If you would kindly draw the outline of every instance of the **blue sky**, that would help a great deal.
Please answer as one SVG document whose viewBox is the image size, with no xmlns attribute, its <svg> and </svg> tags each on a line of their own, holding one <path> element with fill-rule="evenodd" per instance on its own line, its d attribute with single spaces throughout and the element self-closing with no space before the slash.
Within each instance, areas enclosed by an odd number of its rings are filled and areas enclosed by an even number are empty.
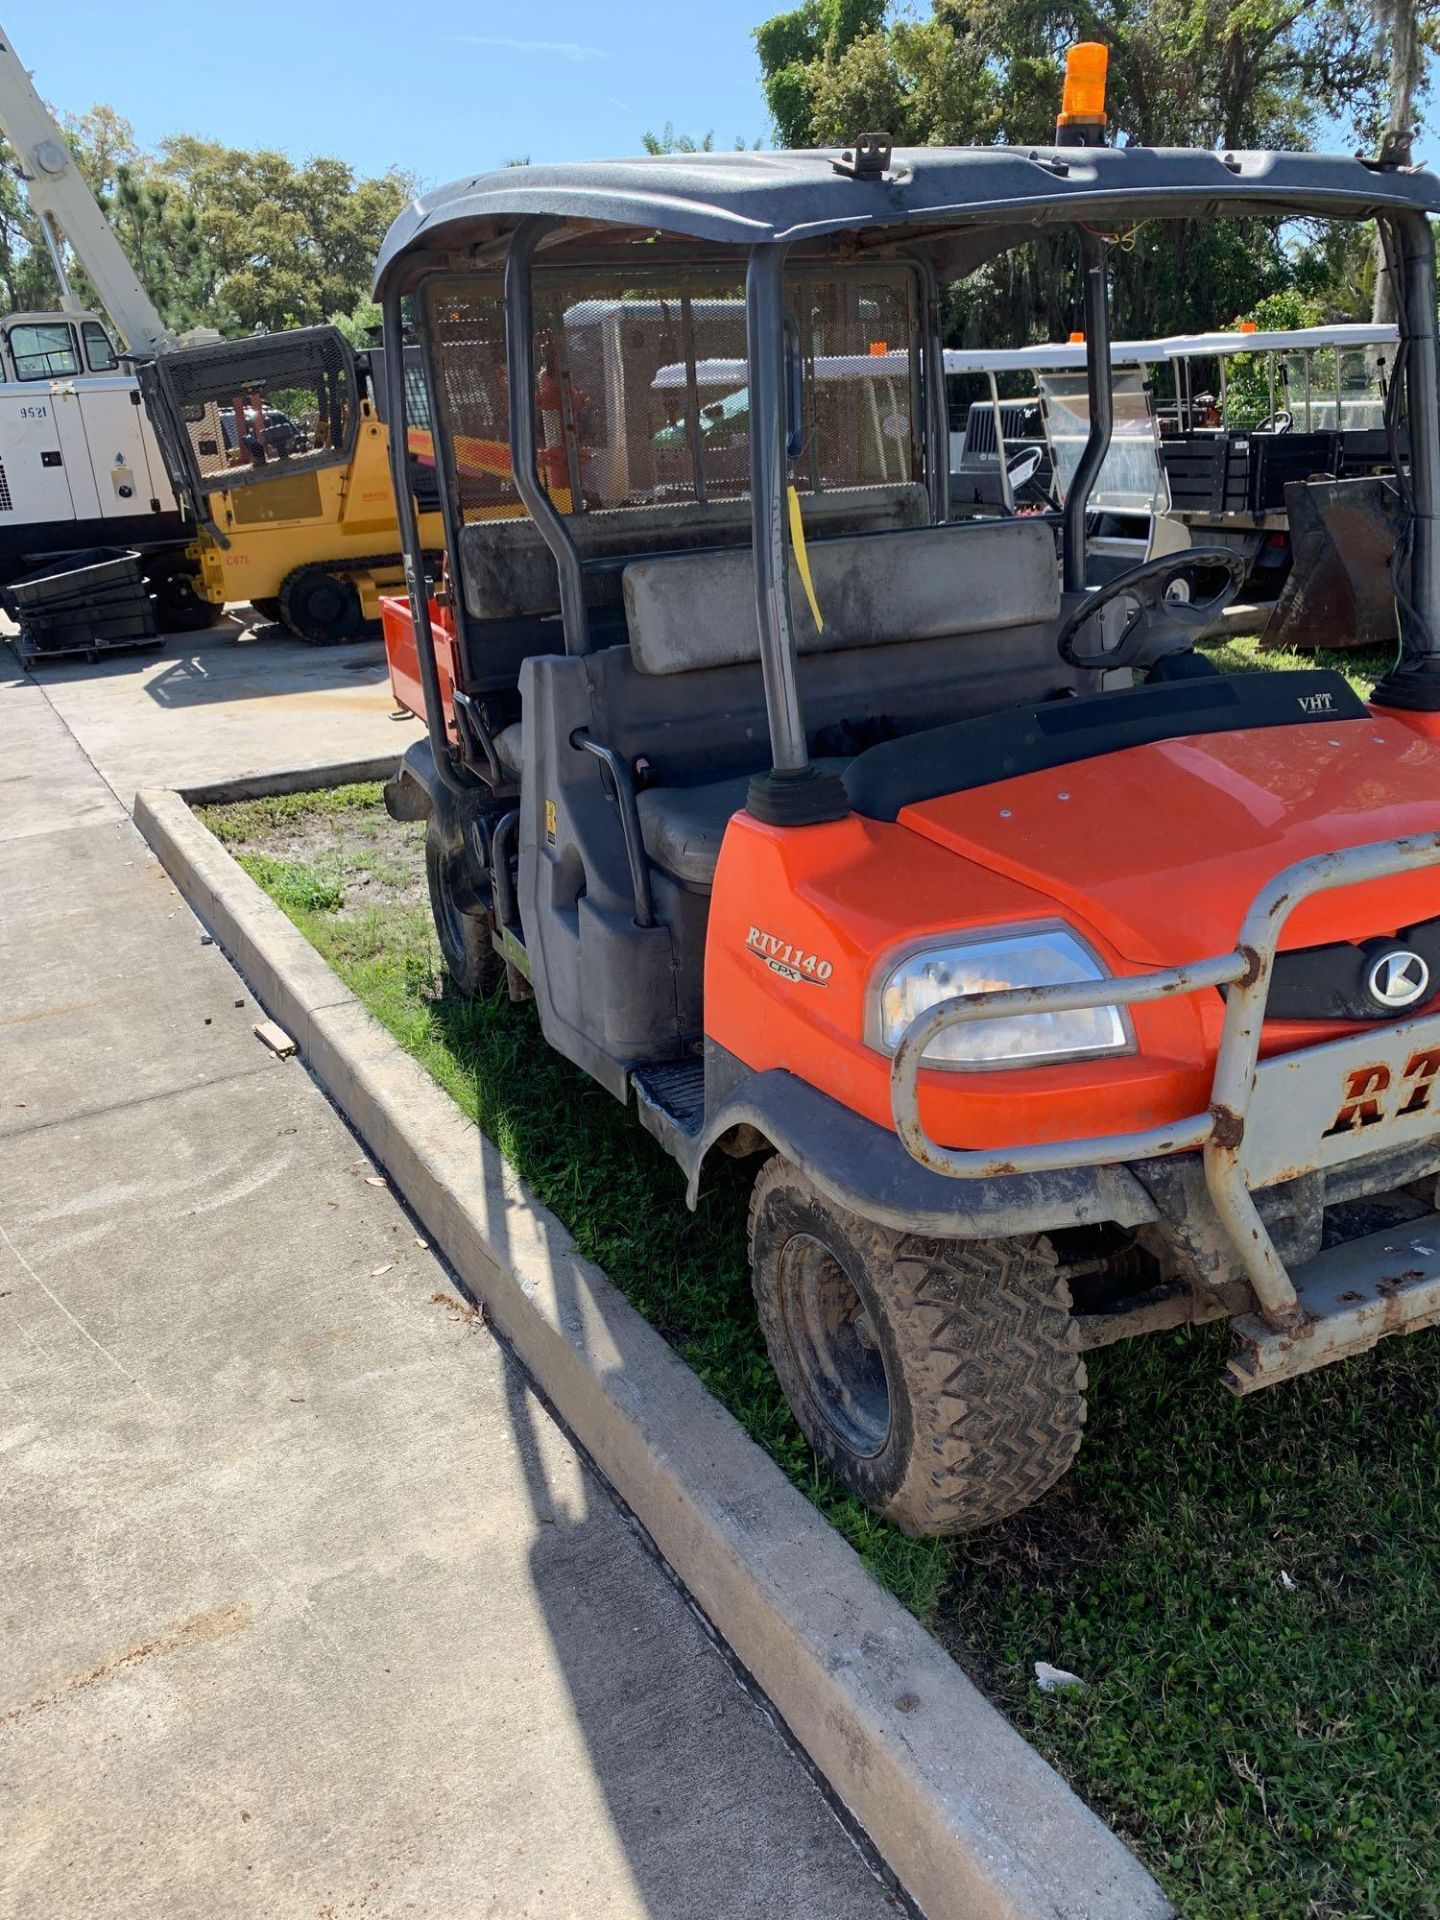
<svg viewBox="0 0 1440 1920">
<path fill-rule="evenodd" d="M 642 133 L 672 120 L 681 133 L 714 133 L 718 146 L 767 134 L 768 125 L 751 35 L 755 25 L 787 0 L 616 0 L 604 7 L 593 0 L 470 0 L 330 0 L 246 0 L 242 6 L 178 7 L 173 0 L 127 0 L 121 9 L 91 1 L 22 11 L 9 0 L 8 18 L 21 32 L 18 50 L 46 99 L 69 111 L 105 100 L 132 122 L 142 145 L 153 146 L 168 133 L 192 131 L 238 146 L 279 146 L 298 158 L 317 152 L 340 154 L 365 173 L 398 163 L 432 185 L 527 152 L 533 159 L 585 159 L 640 151 Z M 1440 157 L 1440 143 L 1427 134 L 1421 152 L 1432 164 Z M 1344 149 L 1351 143 L 1338 128 L 1329 137 Z"/>
<path fill-rule="evenodd" d="M 671 119 L 682 133 L 714 132 L 718 146 L 768 131 L 750 31 L 784 0 L 622 0 L 608 6 L 565 0 L 459 3 L 455 0 L 331 0 L 248 0 L 237 6 L 177 6 L 174 0 L 128 0 L 120 9 L 95 5 L 20 8 L 10 0 L 5 18 L 44 98 L 76 112 L 104 100 L 131 121 L 143 146 L 188 130 L 240 146 L 278 146 L 299 157 L 315 152 L 338 153 L 367 173 L 399 163 L 432 185 L 528 152 L 534 159 L 583 159 L 641 151 L 641 134 Z"/>
</svg>

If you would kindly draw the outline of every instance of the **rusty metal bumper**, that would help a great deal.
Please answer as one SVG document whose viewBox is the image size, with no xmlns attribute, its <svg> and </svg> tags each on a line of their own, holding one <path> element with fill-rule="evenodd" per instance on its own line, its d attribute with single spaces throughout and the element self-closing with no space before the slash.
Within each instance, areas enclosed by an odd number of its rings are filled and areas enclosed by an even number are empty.
<svg viewBox="0 0 1440 1920">
<path fill-rule="evenodd" d="M 1300 1270 L 1296 1277 L 1301 1317 L 1294 1331 L 1271 1326 L 1261 1314 L 1239 1316 L 1230 1323 L 1238 1348 L 1230 1358 L 1224 1384 L 1238 1396 L 1367 1349 L 1389 1334 L 1413 1332 L 1440 1322 L 1440 1213 L 1330 1248 Z"/>
<path fill-rule="evenodd" d="M 1366 1348 L 1388 1332 L 1410 1330 L 1440 1318 L 1440 1255 L 1423 1254 L 1395 1229 L 1346 1243 L 1289 1273 L 1253 1201 L 1254 1191 L 1365 1155 L 1379 1145 L 1429 1140 L 1440 1133 L 1440 1101 L 1431 1106 L 1431 1084 L 1440 1070 L 1440 1015 L 1383 1025 L 1316 1047 L 1258 1061 L 1261 1033 L 1280 931 L 1300 901 L 1317 893 L 1440 863 L 1440 834 L 1431 833 L 1314 856 L 1278 873 L 1251 901 L 1234 950 L 1181 967 L 1070 985 L 998 991 L 949 999 L 918 1017 L 902 1037 L 892 1063 L 891 1102 L 897 1132 L 909 1152 L 929 1170 L 963 1180 L 1072 1167 L 1125 1165 L 1200 1148 L 1211 1206 L 1257 1299 L 1260 1312 L 1234 1324 L 1242 1345 L 1229 1384 L 1240 1393 Z M 1219 987 L 1226 989 L 1226 1010 L 1208 1109 L 1164 1126 L 1130 1133 L 995 1150 L 948 1149 L 932 1140 L 919 1117 L 919 1076 L 922 1056 L 937 1034 L 950 1026 L 1006 1016 L 1150 1001 Z"/>
</svg>

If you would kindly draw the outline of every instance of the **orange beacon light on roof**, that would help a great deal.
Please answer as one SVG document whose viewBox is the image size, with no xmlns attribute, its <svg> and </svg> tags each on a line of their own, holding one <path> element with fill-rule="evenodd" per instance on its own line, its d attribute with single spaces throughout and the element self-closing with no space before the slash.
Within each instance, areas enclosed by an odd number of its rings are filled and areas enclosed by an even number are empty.
<svg viewBox="0 0 1440 1920">
<path fill-rule="evenodd" d="M 1109 48 L 1103 43 L 1091 41 L 1074 44 L 1067 52 L 1061 111 L 1057 118 L 1057 136 L 1064 129 L 1069 130 L 1068 143 L 1098 143 L 1107 124 L 1105 100 Z"/>
</svg>

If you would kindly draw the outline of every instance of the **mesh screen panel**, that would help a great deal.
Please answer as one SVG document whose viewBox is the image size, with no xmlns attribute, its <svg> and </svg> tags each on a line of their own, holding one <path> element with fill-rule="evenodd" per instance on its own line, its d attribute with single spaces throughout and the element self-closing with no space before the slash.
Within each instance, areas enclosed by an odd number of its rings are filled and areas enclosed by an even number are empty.
<svg viewBox="0 0 1440 1920">
<path fill-rule="evenodd" d="M 463 520 L 512 517 L 525 511 L 514 485 L 509 449 L 503 306 L 498 284 L 478 284 L 474 275 L 433 280 L 424 291 L 425 328 L 440 421 L 432 426 L 438 428 L 454 501 Z"/>
<path fill-rule="evenodd" d="M 408 468 L 412 490 L 420 512 L 439 511 L 440 499 L 436 468 L 434 429 L 430 414 L 429 400 L 418 348 L 406 347 L 403 370 L 407 438 Z"/>
<path fill-rule="evenodd" d="M 877 273 L 873 268 L 788 282 L 786 304 L 797 327 L 805 360 L 804 403 L 804 444 L 791 469 L 796 488 L 828 489 L 904 483 L 921 477 L 921 458 L 915 435 L 919 402 L 914 276 Z"/>
<path fill-rule="evenodd" d="M 728 497 L 744 491 L 748 481 L 748 414 L 744 405 L 745 306 L 740 282 L 652 283 L 629 289 L 610 276 L 578 285 L 573 279 L 550 279 L 536 307 L 537 429 L 542 477 L 562 511 L 608 509 Z M 739 370 L 713 390 L 699 391 L 697 370 L 717 361 Z"/>
<path fill-rule="evenodd" d="M 690 357 L 662 368 L 651 386 L 665 412 L 670 435 L 688 436 L 691 402 L 687 390 L 693 377 L 694 436 L 700 449 L 700 486 L 707 501 L 743 499 L 749 492 L 749 419 L 743 286 L 737 282 L 718 297 L 691 301 Z"/>
<path fill-rule="evenodd" d="M 420 512 L 438 511 L 440 503 L 436 471 L 433 433 L 420 347 L 412 344 L 404 346 L 402 370 L 407 438 L 407 452 L 411 489 Z M 367 391 L 377 418 L 389 427 L 386 349 L 381 345 L 368 348 L 362 367 L 368 362 L 368 378 L 362 373 L 362 391 Z"/>
<path fill-rule="evenodd" d="M 204 488 L 231 489 L 342 463 L 349 457 L 356 429 L 357 401 L 353 356 L 334 328 L 320 327 L 183 349 L 157 362 L 172 420 L 185 437 Z"/>
<path fill-rule="evenodd" d="M 413 350 L 407 349 L 403 372 L 406 414 L 409 423 L 429 432 L 431 426 L 428 396 L 425 385 L 423 371 Z"/>
<path fill-rule="evenodd" d="M 542 483 L 562 513 L 741 500 L 749 491 L 749 420 L 743 278 L 735 271 L 644 276 L 631 267 L 601 273 L 538 268 L 534 275 L 537 462 Z M 869 266 L 856 272 L 793 278 L 788 287 L 787 308 L 803 362 L 802 445 L 791 474 L 798 488 L 813 490 L 904 483 L 918 476 L 922 462 L 914 431 L 919 362 L 913 274 Z M 495 518 L 522 511 L 510 468 L 502 297 L 497 283 L 478 287 L 475 275 L 432 280 L 423 294 L 442 442 L 463 519 Z"/>
</svg>

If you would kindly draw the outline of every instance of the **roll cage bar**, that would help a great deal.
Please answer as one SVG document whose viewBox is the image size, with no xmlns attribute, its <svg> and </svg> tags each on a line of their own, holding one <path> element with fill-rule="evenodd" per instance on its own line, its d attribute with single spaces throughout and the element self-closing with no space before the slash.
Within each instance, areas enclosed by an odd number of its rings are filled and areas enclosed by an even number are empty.
<svg viewBox="0 0 1440 1920">
<path fill-rule="evenodd" d="M 511 458 L 516 488 L 556 563 L 566 652 L 590 650 L 583 570 L 574 538 L 539 477 L 534 414 L 533 266 L 538 251 L 581 234 L 691 240 L 690 256 L 732 251 L 743 234 L 756 614 L 771 747 L 771 770 L 750 782 L 749 811 L 776 824 L 814 824 L 849 811 L 842 786 L 811 767 L 789 618 L 784 287 L 785 260 L 798 243 L 890 249 L 890 257 L 922 264 L 926 433 L 932 517 L 944 517 L 945 407 L 936 261 L 952 235 L 969 248 L 970 266 L 1033 235 L 1039 225 L 1073 225 L 1079 244 L 1091 428 L 1062 516 L 1062 582 L 1069 594 L 1085 590 L 1086 506 L 1110 443 L 1113 421 L 1105 229 L 1152 217 L 1294 215 L 1377 219 L 1401 318 L 1389 428 L 1403 389 L 1409 429 L 1409 475 L 1395 463 L 1409 524 L 1395 566 L 1402 656 L 1375 691 L 1388 704 L 1440 711 L 1440 377 L 1437 373 L 1436 262 L 1430 210 L 1440 210 L 1440 183 L 1426 173 L 1309 156 L 984 151 L 897 151 L 883 182 L 849 180 L 826 154 L 687 157 L 678 168 L 663 161 L 528 170 L 534 181 L 494 176 L 458 183 L 402 213 L 387 238 L 375 276 L 387 339 L 404 338 L 404 294 L 437 266 L 503 267 Z M 438 777 L 457 794 L 480 784 L 446 734 L 416 515 L 407 474 L 405 434 L 391 433 L 392 470 L 429 732 Z M 405 419 L 402 354 L 386 355 L 387 415 Z M 459 523 L 445 478 L 440 487 L 452 554 Z M 431 417 L 439 420 L 430 354 L 424 356 Z M 973 176 L 978 190 L 968 204 L 955 194 Z M 1115 185 L 1128 158 L 1134 184 Z"/>
</svg>

